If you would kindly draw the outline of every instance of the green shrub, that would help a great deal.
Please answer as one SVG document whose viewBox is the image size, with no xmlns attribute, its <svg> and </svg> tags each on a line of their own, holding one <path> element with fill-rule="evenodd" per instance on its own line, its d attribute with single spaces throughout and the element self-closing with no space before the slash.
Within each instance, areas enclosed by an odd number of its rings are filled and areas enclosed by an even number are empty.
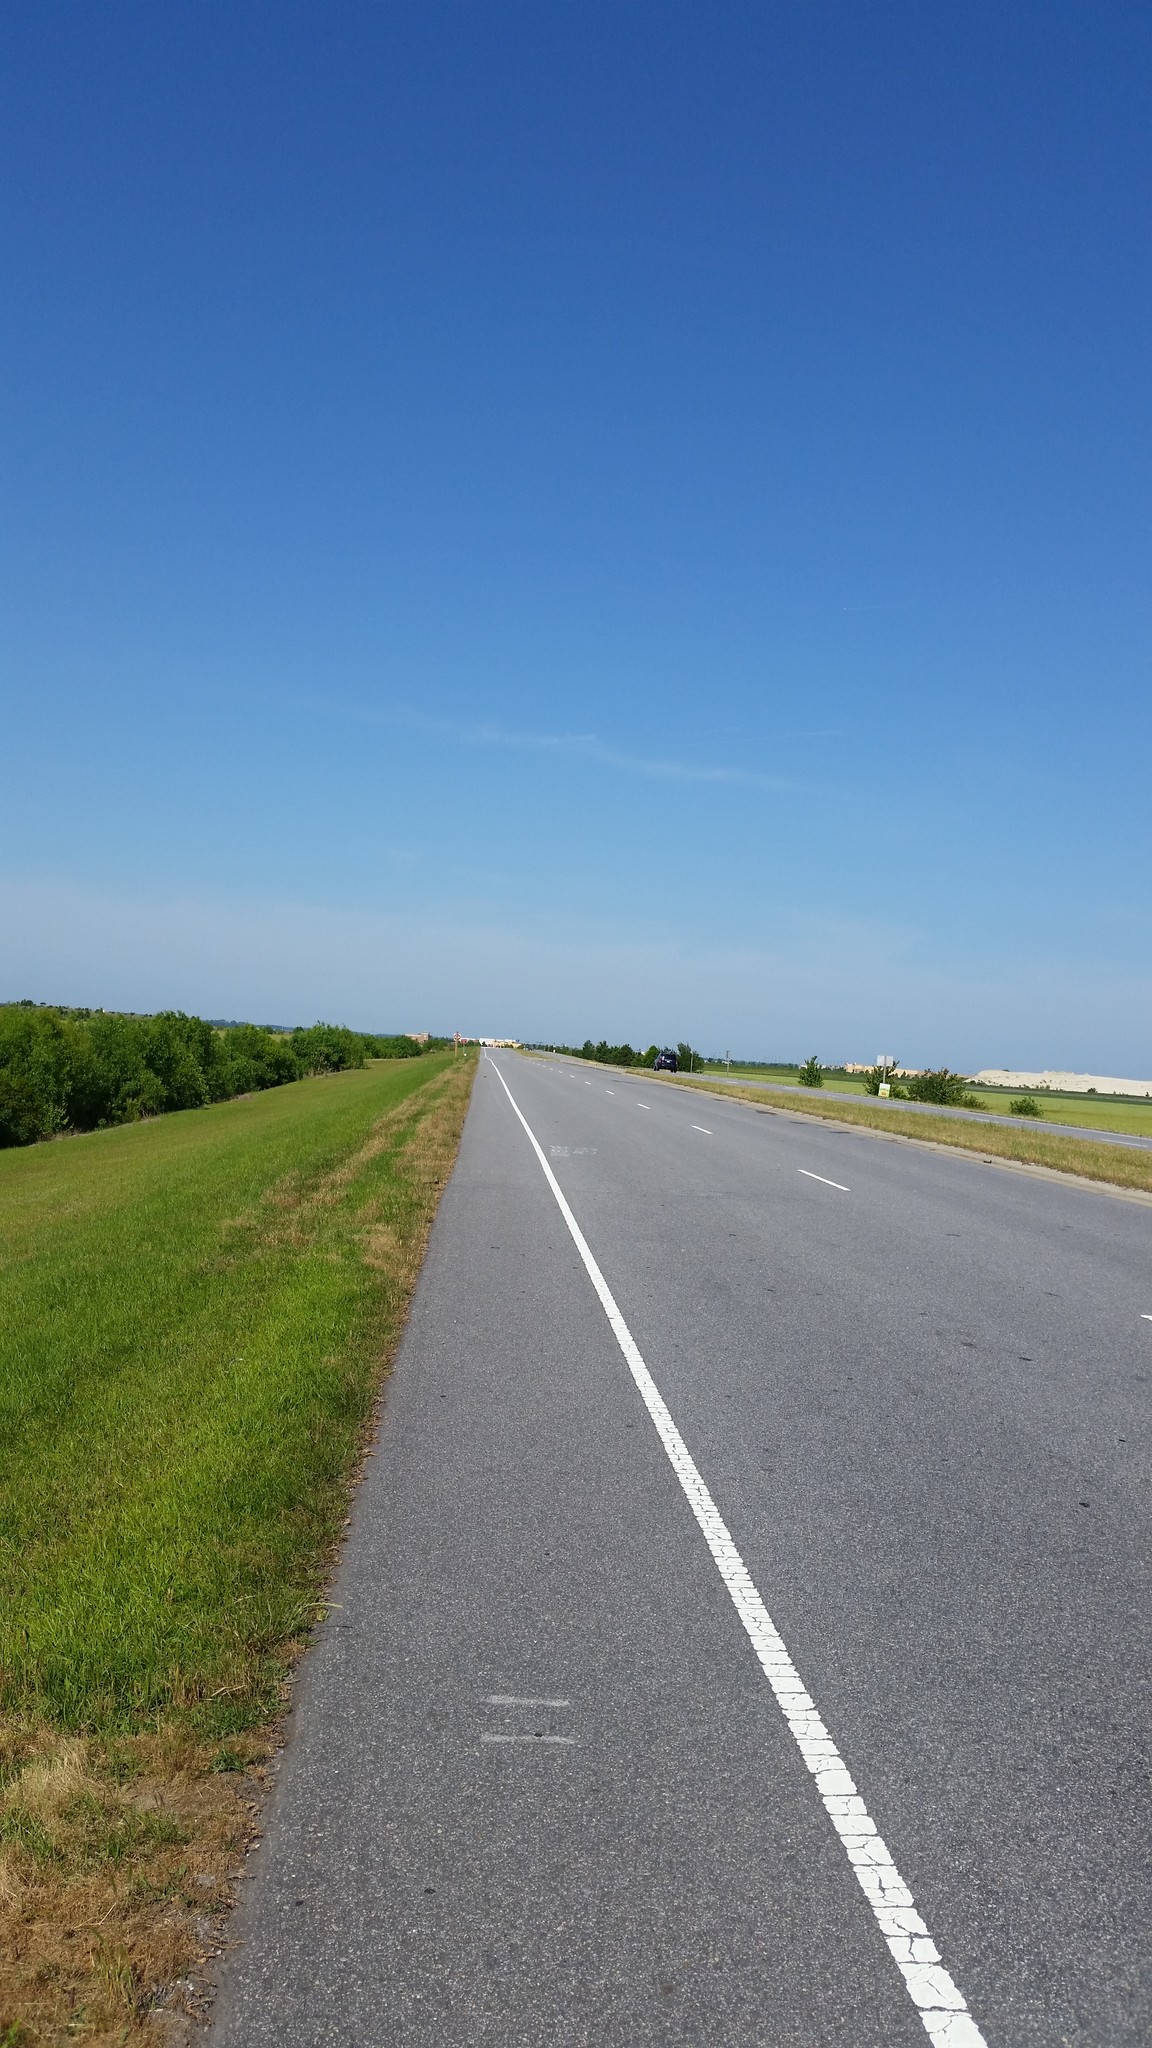
<svg viewBox="0 0 1152 2048">
<path fill-rule="evenodd" d="M 907 1083 L 907 1099 L 936 1105 L 979 1109 L 984 1105 L 971 1093 L 967 1078 L 944 1067 L 913 1076 Z"/>
<path fill-rule="evenodd" d="M 811 1055 L 798 1071 L 799 1085 L 808 1088 L 821 1088 L 824 1084 L 822 1065 L 816 1055 Z"/>
<path fill-rule="evenodd" d="M 441 1047 L 445 1041 L 430 1039 L 425 1045 L 407 1034 L 375 1035 L 369 1040 L 369 1056 L 379 1058 L 408 1058 L 421 1055 L 427 1050 Z"/>
<path fill-rule="evenodd" d="M 251 1024 L 229 1027 L 221 1034 L 229 1096 L 256 1092 L 300 1077 L 300 1067 L 287 1035 L 271 1033 Z"/>
<path fill-rule="evenodd" d="M 861 1078 L 865 1084 L 865 1096 L 879 1096 L 879 1082 L 884 1081 L 892 1081 L 893 1067 L 870 1067 Z"/>
<path fill-rule="evenodd" d="M 346 1028 L 318 1022 L 311 1027 L 294 1031 L 291 1036 L 291 1046 L 303 1074 L 314 1075 L 340 1071 L 364 1066 L 367 1049 L 364 1037 Z"/>
<path fill-rule="evenodd" d="M 69 1126 L 70 1100 L 82 1085 L 85 1052 L 77 1028 L 54 1013 L 13 1005 L 0 1009 L 0 1146 L 29 1144 Z"/>
<path fill-rule="evenodd" d="M 1044 1115 L 1041 1106 L 1033 1096 L 1023 1095 L 1011 1099 L 1009 1106 L 1009 1113 L 1015 1116 L 1038 1118 Z"/>
</svg>

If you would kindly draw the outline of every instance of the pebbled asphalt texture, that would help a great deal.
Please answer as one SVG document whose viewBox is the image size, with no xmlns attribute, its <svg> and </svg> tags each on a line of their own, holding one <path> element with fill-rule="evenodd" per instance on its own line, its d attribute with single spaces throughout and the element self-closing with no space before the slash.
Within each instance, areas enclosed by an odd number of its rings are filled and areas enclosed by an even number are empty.
<svg viewBox="0 0 1152 2048">
<path fill-rule="evenodd" d="M 989 2047 L 1144 2045 L 1152 2038 L 1150 1389 L 1152 1209 L 1099 1192 L 784 1117 L 569 1064 L 498 1053 L 480 1068 L 457 1168 L 445 1193 L 326 1621 L 301 1678 L 288 1747 L 212 2028 L 213 2048 L 407 2048 L 600 2044 L 922 2044 L 928 2040 L 726 1594 L 534 1155 L 492 1068 L 495 1059 L 542 1145 L 667 1404 Z"/>
</svg>

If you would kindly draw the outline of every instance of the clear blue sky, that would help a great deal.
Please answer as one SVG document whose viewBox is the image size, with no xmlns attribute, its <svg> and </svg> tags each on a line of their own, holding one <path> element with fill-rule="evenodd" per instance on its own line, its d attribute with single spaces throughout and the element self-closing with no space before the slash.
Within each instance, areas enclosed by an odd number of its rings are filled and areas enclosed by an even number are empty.
<svg viewBox="0 0 1152 2048">
<path fill-rule="evenodd" d="M 610 0 L 39 3 L 6 10 L 0 43 L 5 318 L 0 346 L 4 495 L 0 995 L 265 1018 L 544 1036 L 677 1037 L 742 1052 L 1152 1072 L 1152 695 L 1149 688 L 1152 298 L 1152 9 L 1115 0 L 829 0 Z"/>
</svg>

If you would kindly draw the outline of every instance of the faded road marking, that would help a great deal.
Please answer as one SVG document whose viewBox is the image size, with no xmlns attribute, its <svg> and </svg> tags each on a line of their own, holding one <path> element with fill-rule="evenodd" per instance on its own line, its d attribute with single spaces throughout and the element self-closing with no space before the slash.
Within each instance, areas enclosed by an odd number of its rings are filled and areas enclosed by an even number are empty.
<svg viewBox="0 0 1152 2048">
<path fill-rule="evenodd" d="M 519 1706 L 553 1708 L 558 1709 L 570 1707 L 571 1702 L 566 1698 L 551 1698 L 540 1696 L 525 1696 L 491 1695 L 486 1697 L 486 1704 L 505 1707 Z"/>
<path fill-rule="evenodd" d="M 569 1746 L 576 1746 L 577 1738 L 562 1735 L 541 1733 L 520 1734 L 482 1732 L 480 1738 L 481 1742 L 491 1744 L 530 1743 Z"/>
</svg>

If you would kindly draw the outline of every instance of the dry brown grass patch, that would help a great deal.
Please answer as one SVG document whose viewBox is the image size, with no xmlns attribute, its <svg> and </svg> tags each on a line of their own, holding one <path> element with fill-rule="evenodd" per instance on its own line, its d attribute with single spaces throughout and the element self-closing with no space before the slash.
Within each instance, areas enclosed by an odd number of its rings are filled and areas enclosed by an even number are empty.
<svg viewBox="0 0 1152 2048">
<path fill-rule="evenodd" d="M 460 1062 L 380 1118 L 362 1146 L 309 1185 L 293 1172 L 262 1195 L 257 1215 L 233 1219 L 233 1230 L 254 1229 L 267 1249 L 298 1248 L 313 1241 L 326 1211 L 337 1207 L 348 1188 L 362 1177 L 365 1167 L 383 1153 L 396 1153 L 402 1181 L 424 1190 L 442 1187 L 450 1172 L 459 1140 L 460 1123 L 475 1072 L 472 1062 Z M 428 1229 L 419 1237 L 422 1251 Z"/>
<path fill-rule="evenodd" d="M 257 1835 L 261 1782 L 274 1731 L 250 1731 L 227 1744 L 202 1742 L 176 1723 L 145 1734 L 112 1739 L 63 1737 L 44 1724 L 9 1724 L 0 1730 L 5 1765 L 0 1793 L 0 2034 L 33 2048 L 57 2048 L 78 2041 L 96 2048 L 120 2048 L 139 2039 L 174 2041 L 186 2034 L 201 2002 L 195 1983 L 221 1945 L 223 1922 L 249 1847 Z"/>
</svg>

